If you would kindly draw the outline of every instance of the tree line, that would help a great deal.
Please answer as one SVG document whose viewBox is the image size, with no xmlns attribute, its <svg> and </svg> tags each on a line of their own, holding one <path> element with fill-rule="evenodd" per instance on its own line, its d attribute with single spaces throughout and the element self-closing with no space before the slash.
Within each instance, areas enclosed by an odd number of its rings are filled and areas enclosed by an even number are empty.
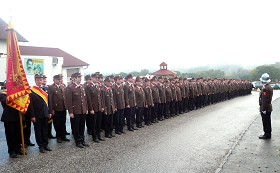
<svg viewBox="0 0 280 173">
<path fill-rule="evenodd" d="M 229 74 L 227 74 L 223 71 L 219 69 L 212 69 L 203 71 L 191 72 L 186 72 L 174 71 L 176 72 L 178 77 L 197 78 L 203 77 L 204 78 L 221 78 L 234 79 L 238 79 L 254 81 L 258 81 L 260 77 L 263 73 L 267 73 L 269 74 L 272 81 L 273 82 L 277 82 L 280 78 L 280 66 L 275 64 L 270 64 L 272 65 L 262 65 L 255 68 L 251 70 L 245 69 L 241 67 L 239 68 L 235 71 Z M 126 75 L 131 74 L 134 76 L 145 76 L 152 73 L 148 69 L 144 69 L 140 71 L 133 71 L 129 73 L 121 72 L 117 74 L 113 75 L 117 75 L 128 76 Z"/>
</svg>

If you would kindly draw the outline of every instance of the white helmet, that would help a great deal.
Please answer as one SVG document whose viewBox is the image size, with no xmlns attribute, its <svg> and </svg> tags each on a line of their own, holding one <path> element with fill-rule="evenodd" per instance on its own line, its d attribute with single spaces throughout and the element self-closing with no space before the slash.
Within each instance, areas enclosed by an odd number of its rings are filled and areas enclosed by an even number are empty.
<svg viewBox="0 0 280 173">
<path fill-rule="evenodd" d="M 266 73 L 262 74 L 262 75 L 260 79 L 261 82 L 265 82 L 269 83 L 271 81 L 269 75 Z"/>
</svg>

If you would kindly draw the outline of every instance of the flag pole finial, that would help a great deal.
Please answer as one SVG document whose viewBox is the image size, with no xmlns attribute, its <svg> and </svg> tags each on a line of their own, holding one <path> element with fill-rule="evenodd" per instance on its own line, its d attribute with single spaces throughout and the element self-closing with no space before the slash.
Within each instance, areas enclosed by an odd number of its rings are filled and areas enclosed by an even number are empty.
<svg viewBox="0 0 280 173">
<path fill-rule="evenodd" d="M 11 21 L 8 23 L 8 29 L 13 29 L 13 25 Z"/>
<path fill-rule="evenodd" d="M 10 6 L 9 11 L 10 15 L 9 18 L 8 29 L 13 29 L 12 18 L 12 10 Z"/>
</svg>

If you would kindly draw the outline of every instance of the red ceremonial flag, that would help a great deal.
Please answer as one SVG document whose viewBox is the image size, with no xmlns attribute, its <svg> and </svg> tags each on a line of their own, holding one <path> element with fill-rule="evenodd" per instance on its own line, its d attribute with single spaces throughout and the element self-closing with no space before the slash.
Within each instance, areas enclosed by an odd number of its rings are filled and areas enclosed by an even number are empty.
<svg viewBox="0 0 280 173">
<path fill-rule="evenodd" d="M 7 48 L 7 69 L 6 67 L 7 73 L 6 81 L 7 95 L 7 105 L 8 105 L 16 109 L 22 113 L 26 113 L 28 106 L 30 102 L 29 94 L 31 93 L 30 87 L 28 83 L 21 59 L 20 51 L 16 34 L 10 22 L 8 26 Z"/>
</svg>

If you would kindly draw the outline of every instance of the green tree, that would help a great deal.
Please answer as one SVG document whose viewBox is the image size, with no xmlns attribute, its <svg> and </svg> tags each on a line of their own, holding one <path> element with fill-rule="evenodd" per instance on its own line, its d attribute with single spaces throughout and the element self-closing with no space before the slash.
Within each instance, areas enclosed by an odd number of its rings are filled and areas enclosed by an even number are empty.
<svg viewBox="0 0 280 173">
<path fill-rule="evenodd" d="M 254 80 L 259 80 L 259 79 L 263 73 L 268 73 L 270 76 L 271 81 L 279 80 L 280 76 L 280 69 L 275 67 L 276 66 L 270 65 L 264 65 L 256 67 L 256 69 L 251 72 L 252 78 Z"/>
<path fill-rule="evenodd" d="M 142 69 L 140 72 L 141 77 L 142 76 L 147 76 L 145 75 L 149 74 L 149 70 L 145 69 Z"/>
</svg>

